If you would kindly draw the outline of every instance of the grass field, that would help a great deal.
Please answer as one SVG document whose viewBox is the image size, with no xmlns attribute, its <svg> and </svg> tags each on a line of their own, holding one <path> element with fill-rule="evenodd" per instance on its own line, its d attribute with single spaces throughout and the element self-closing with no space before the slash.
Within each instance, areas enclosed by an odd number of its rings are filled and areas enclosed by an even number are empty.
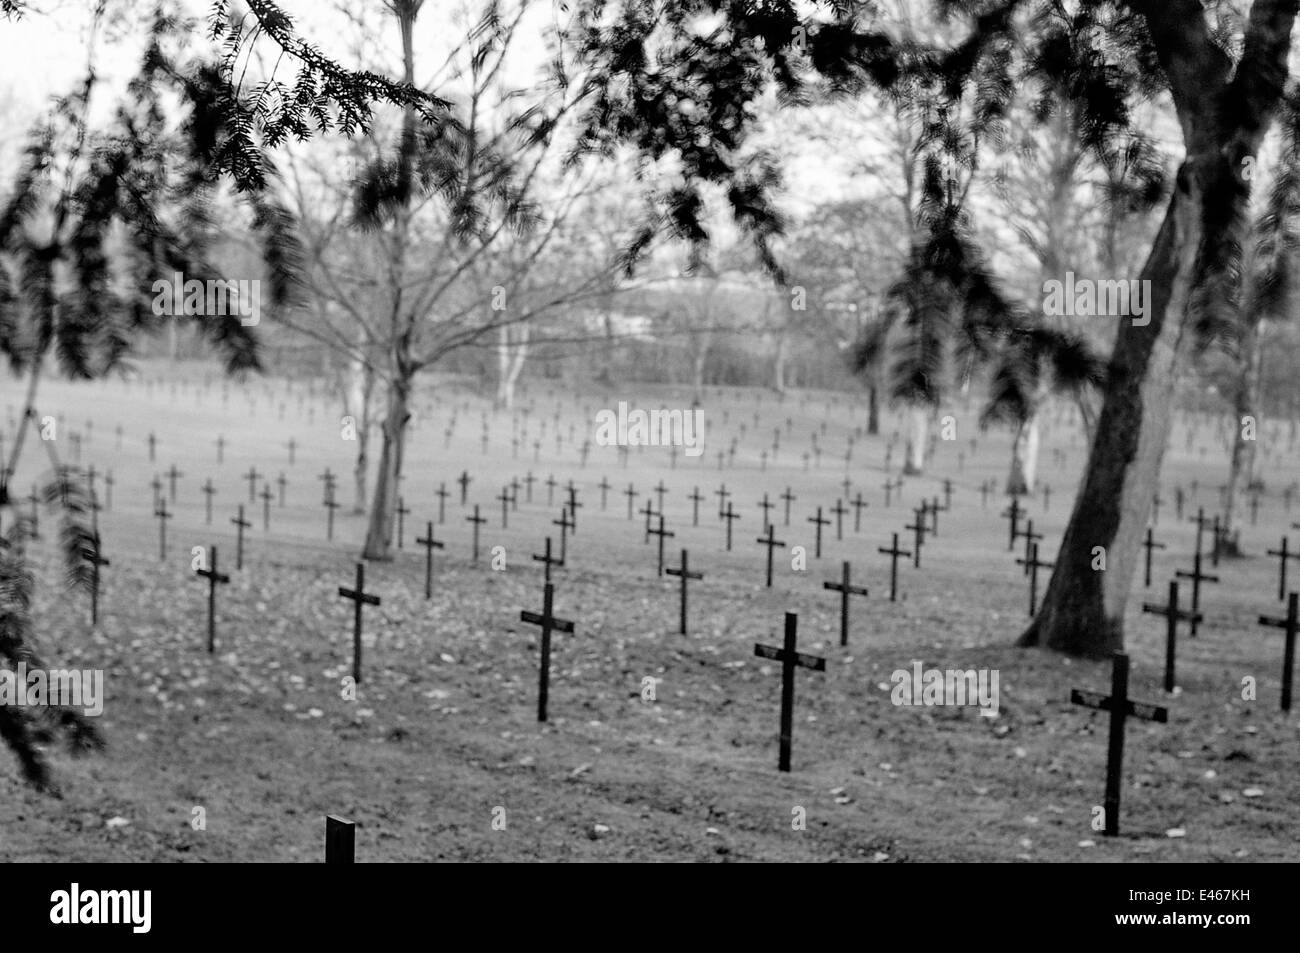
<svg viewBox="0 0 1300 953">
<path fill-rule="evenodd" d="M 1128 723 L 1121 838 L 1105 838 L 1090 826 L 1103 789 L 1107 716 L 1068 704 L 1071 687 L 1108 690 L 1109 666 L 1011 646 L 1027 620 L 1028 584 L 1008 547 L 1000 493 L 982 505 L 979 484 L 1006 476 L 1009 435 L 975 431 L 975 410 L 954 409 L 960 440 L 940 443 L 929 473 L 905 480 L 901 502 L 884 507 L 884 448 L 896 420 L 857 444 L 848 475 L 869 502 L 860 533 L 828 527 L 821 560 L 812 558 L 812 511 L 842 496 L 844 439 L 865 417 L 850 401 L 730 391 L 703 402 L 711 427 L 704 458 L 671 462 L 665 448 L 634 449 L 625 469 L 614 449 L 594 447 L 584 468 L 577 453 L 595 410 L 625 398 L 637 406 L 691 406 L 685 391 L 572 395 L 534 383 L 520 403 L 532 408 L 528 439 L 512 452 L 511 418 L 449 380 L 422 394 L 407 459 L 405 547 L 393 563 L 367 565 L 367 587 L 384 601 L 366 612 L 364 679 L 353 702 L 340 697 L 351 662 L 352 607 L 336 590 L 352 584 L 365 518 L 339 509 L 333 543 L 326 543 L 320 475 L 327 466 L 340 475 L 339 500 L 351 504 L 351 444 L 340 439 L 336 405 L 274 380 L 228 389 L 210 369 L 145 367 L 145 382 L 44 385 L 39 413 L 66 416 L 56 446 L 69 457 L 68 431 L 94 424 L 80 461 L 114 473 L 112 508 L 101 516 L 106 571 L 99 630 L 90 630 L 87 596 L 68 593 L 49 537 L 35 548 L 41 581 L 35 612 L 41 647 L 51 666 L 104 669 L 106 754 L 76 760 L 53 752 L 61 798 L 30 791 L 7 753 L 0 764 L 0 860 L 320 861 L 325 813 L 358 821 L 357 860 L 532 860 L 1063 861 L 1300 859 L 1300 756 L 1295 719 L 1278 711 L 1283 634 L 1254 624 L 1259 613 L 1279 614 L 1275 560 L 1264 556 L 1290 524 L 1279 491 L 1297 469 L 1284 432 L 1267 444 L 1269 491 L 1244 539 L 1247 556 L 1219 564 L 1220 584 L 1205 587 L 1201 636 L 1180 641 L 1178 695 L 1162 693 L 1163 620 L 1140 612 L 1142 600 L 1162 601 L 1174 568 L 1190 568 L 1196 527 L 1173 520 L 1173 486 L 1199 484 L 1188 506 L 1213 509 L 1227 459 L 1212 428 L 1174 435 L 1166 467 L 1153 587 L 1135 584 L 1128 623 L 1132 697 L 1170 705 L 1169 724 Z M 554 640 L 549 724 L 536 722 L 538 632 L 518 612 L 542 609 L 541 549 L 561 506 L 540 482 L 501 528 L 500 486 L 528 472 L 580 486 L 579 528 L 557 577 L 556 612 L 577 626 Z M 889 675 L 916 660 L 926 667 L 998 670 L 1001 715 L 983 719 L 974 708 L 894 707 Z M 1052 498 L 1028 501 L 1044 560 L 1054 558 L 1087 448 L 1064 422 L 1046 433 L 1041 467 Z M 798 612 L 800 650 L 826 656 L 826 673 L 797 672 L 792 774 L 776 772 L 780 667 L 753 656 L 754 642 L 780 643 L 783 612 Z M 655 578 L 656 550 L 619 491 L 635 482 L 638 509 L 657 480 L 665 483 L 670 565 L 684 546 L 705 579 L 691 585 L 691 636 L 677 635 L 677 580 Z M 887 545 L 922 498 L 941 497 L 944 477 L 956 490 L 918 569 L 900 566 L 900 602 L 889 603 Z M 191 573 L 191 547 L 216 543 L 232 583 L 220 591 L 217 653 L 205 653 L 207 585 Z M 765 589 L 760 497 L 795 493 L 790 527 L 775 510 L 776 536 L 788 543 L 772 590 Z M 175 462 L 181 471 L 167 561 L 160 561 L 149 480 Z M 839 597 L 822 589 L 846 558 L 871 596 L 853 600 L 850 646 L 838 646 Z M 431 601 L 423 598 L 424 553 L 412 541 L 438 513 L 434 489 L 450 489 Z M 286 507 L 272 506 L 269 533 L 241 475 L 250 469 L 288 479 Z M 465 469 L 484 517 L 480 565 L 470 563 L 470 526 L 453 480 Z M 740 518 L 728 554 L 713 492 L 724 481 Z M 250 520 L 243 571 L 235 572 L 232 517 L 242 501 Z M 15 485 L 26 488 L 43 469 L 39 446 L 29 446 Z M 0 395 L 12 418 L 22 405 L 19 382 L 7 381 Z M 819 469 L 800 460 L 814 430 L 824 451 Z M 205 527 L 202 481 L 215 483 L 214 526 Z M 733 465 L 719 473 L 715 452 L 739 441 Z M 792 545 L 808 547 L 808 570 L 790 569 Z M 697 485 L 705 497 L 694 529 L 688 492 Z M 778 458 L 760 466 L 777 427 L 782 431 Z M 505 570 L 489 569 L 491 547 L 504 546 Z M 536 463 L 531 449 L 541 421 L 549 425 Z M 1245 676 L 1258 680 L 1257 700 L 1241 699 Z M 616 485 L 602 513 L 600 478 Z M 157 461 L 148 462 L 148 432 L 158 436 Z M 655 678 L 655 700 L 642 699 L 646 677 Z M 556 404 L 565 445 L 555 448 Z M 229 442 L 218 466 L 216 435 Z M 791 829 L 799 807 L 807 829 Z"/>
</svg>

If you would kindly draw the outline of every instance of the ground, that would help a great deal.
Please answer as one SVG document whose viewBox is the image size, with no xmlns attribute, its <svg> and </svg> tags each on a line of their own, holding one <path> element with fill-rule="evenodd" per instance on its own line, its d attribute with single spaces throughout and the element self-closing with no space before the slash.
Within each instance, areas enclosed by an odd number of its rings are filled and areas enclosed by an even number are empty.
<svg viewBox="0 0 1300 953">
<path fill-rule="evenodd" d="M 1136 580 L 1127 627 L 1132 697 L 1169 706 L 1168 725 L 1129 721 L 1120 838 L 1105 838 L 1091 826 L 1103 794 L 1107 715 L 1069 704 L 1071 687 L 1108 691 L 1109 666 L 1011 646 L 1027 620 L 1028 584 L 1008 547 L 1001 493 L 981 502 L 980 483 L 1006 478 L 1009 435 L 977 432 L 977 406 L 950 408 L 960 439 L 938 442 L 929 473 L 904 480 L 903 501 L 884 507 L 885 447 L 899 420 L 858 441 L 847 474 L 869 503 L 858 534 L 848 514 L 842 542 L 828 526 L 821 560 L 813 557 L 811 513 L 842 495 L 845 436 L 865 423 L 864 405 L 847 396 L 712 391 L 702 405 L 711 426 L 704 458 L 671 460 L 665 448 L 634 449 L 625 469 L 614 449 L 594 447 L 584 468 L 577 451 L 599 407 L 691 407 L 690 394 L 664 387 L 581 393 L 535 381 L 519 400 L 532 409 L 528 439 L 512 450 L 511 421 L 456 380 L 438 379 L 420 397 L 407 467 L 405 547 L 393 563 L 368 563 L 366 585 L 383 603 L 365 610 L 364 671 L 355 702 L 341 697 L 351 663 L 352 606 L 336 589 L 352 585 L 365 519 L 351 513 L 351 445 L 341 439 L 336 404 L 299 383 L 257 379 L 246 390 L 204 367 L 144 366 L 139 381 L 43 385 L 38 413 L 64 417 L 54 445 L 72 460 L 71 431 L 85 434 L 80 462 L 113 471 L 112 509 L 101 514 L 106 568 L 99 629 L 91 630 L 87 595 L 66 592 L 46 522 L 35 614 L 41 648 L 52 666 L 104 669 L 106 753 L 77 759 L 52 751 L 60 798 L 25 787 L 8 752 L 0 752 L 0 861 L 320 861 L 326 813 L 357 821 L 357 860 L 668 860 L 1063 861 L 1300 859 L 1300 756 L 1295 719 L 1278 711 L 1283 633 L 1256 625 L 1258 614 L 1280 614 L 1273 549 L 1290 520 L 1280 493 L 1297 461 L 1285 430 L 1260 437 L 1271 481 L 1256 523 L 1242 533 L 1248 557 L 1219 564 L 1220 584 L 1205 586 L 1202 634 L 1180 639 L 1178 694 L 1161 691 L 1165 621 L 1140 612 L 1142 600 L 1161 601 L 1174 568 L 1190 568 L 1195 526 L 1173 520 L 1173 486 L 1199 484 L 1189 508 L 1213 506 L 1212 488 L 1226 481 L 1222 436 L 1209 421 L 1175 434 L 1165 474 L 1152 588 Z M 501 528 L 500 485 L 527 472 L 580 485 L 579 527 L 556 579 L 555 611 L 577 627 L 554 638 L 549 724 L 536 722 L 538 631 L 518 614 L 542 609 L 541 549 L 560 511 L 540 482 Z M 926 667 L 998 670 L 1001 714 L 985 719 L 973 708 L 894 706 L 889 675 L 917 660 Z M 1042 472 L 1052 496 L 1028 501 L 1045 560 L 1052 557 L 1067 519 L 1085 447 L 1064 416 L 1045 434 Z M 825 656 L 826 672 L 797 671 L 792 773 L 776 771 L 780 667 L 754 656 L 754 642 L 780 643 L 784 612 L 799 613 L 799 650 Z M 690 637 L 678 635 L 678 580 L 656 577 L 656 549 L 618 491 L 635 482 L 638 508 L 659 479 L 665 482 L 670 565 L 684 546 L 705 578 L 690 589 Z M 900 565 L 900 601 L 889 602 L 887 546 L 922 498 L 941 497 L 944 477 L 955 490 L 918 569 Z M 233 582 L 219 591 L 217 653 L 206 653 L 206 583 L 191 572 L 191 547 L 213 544 Z M 795 492 L 790 527 L 776 509 L 777 585 L 765 589 L 760 497 Z M 853 599 L 849 647 L 838 646 L 839 596 L 821 589 L 847 558 L 870 597 Z M 161 561 L 149 480 L 174 463 L 183 471 Z M 437 485 L 449 486 L 432 600 L 424 600 L 424 553 L 412 541 L 438 514 Z M 273 503 L 269 533 L 241 475 L 250 468 L 289 480 L 284 509 Z M 454 481 L 464 469 L 485 518 L 480 564 L 470 562 L 470 527 Z M 320 475 L 328 465 L 341 479 L 334 541 L 326 542 Z M 741 516 L 728 554 L 713 492 L 724 481 Z M 243 571 L 235 571 L 232 517 L 241 501 L 250 520 Z M 44 455 L 29 444 L 16 484 L 37 479 Z M 11 420 L 21 409 L 21 383 L 9 380 L 0 392 Z M 214 526 L 205 526 L 202 482 L 215 483 Z M 801 459 L 815 430 L 824 452 L 820 468 Z M 781 428 L 781 450 L 765 467 L 758 454 Z M 738 440 L 734 462 L 719 473 L 716 450 Z M 694 529 L 688 492 L 697 485 L 706 498 Z M 792 545 L 808 547 L 808 570 L 791 570 Z M 505 570 L 490 569 L 491 547 L 504 546 Z M 1257 699 L 1243 700 L 1242 678 L 1257 679 Z M 616 484 L 602 513 L 598 482 Z M 158 436 L 157 461 L 148 462 L 148 432 Z M 555 451 L 556 407 L 565 444 Z M 546 422 L 538 461 L 531 443 Z M 229 442 L 218 466 L 217 435 Z"/>
</svg>

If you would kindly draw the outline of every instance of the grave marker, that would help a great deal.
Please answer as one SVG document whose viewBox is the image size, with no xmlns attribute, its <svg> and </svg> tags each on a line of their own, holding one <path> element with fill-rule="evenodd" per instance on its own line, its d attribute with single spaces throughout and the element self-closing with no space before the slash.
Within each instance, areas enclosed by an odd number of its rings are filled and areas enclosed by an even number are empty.
<svg viewBox="0 0 1300 953">
<path fill-rule="evenodd" d="M 688 635 L 687 624 L 687 596 L 688 580 L 703 580 L 703 574 L 699 572 L 693 572 L 688 569 L 688 552 L 684 548 L 681 552 L 681 564 L 679 569 L 670 567 L 665 570 L 666 574 L 680 577 L 681 581 L 680 590 L 680 634 L 684 636 Z"/>
<path fill-rule="evenodd" d="M 766 537 L 757 538 L 756 543 L 767 546 L 766 579 L 766 587 L 771 589 L 773 582 L 773 558 L 775 548 L 785 545 L 784 541 L 776 540 L 774 536 L 774 528 L 770 523 L 765 526 Z"/>
<path fill-rule="evenodd" d="M 433 549 L 444 549 L 446 544 L 435 539 L 432 529 L 433 521 L 426 521 L 426 536 L 415 540 L 416 544 L 426 547 L 426 555 L 425 594 L 426 601 L 431 598 L 431 587 L 433 564 Z"/>
<path fill-rule="evenodd" d="M 818 506 L 814 517 L 810 517 L 807 521 L 815 525 L 815 558 L 821 559 L 822 526 L 829 525 L 829 519 L 823 519 L 822 508 Z"/>
<path fill-rule="evenodd" d="M 789 772 L 791 761 L 794 690 L 794 673 L 796 666 L 816 671 L 825 671 L 825 658 L 796 652 L 797 624 L 797 613 L 786 612 L 785 617 L 784 641 L 781 649 L 759 643 L 754 646 L 754 656 L 782 662 L 782 686 L 780 716 L 780 739 L 778 771 Z"/>
<path fill-rule="evenodd" d="M 244 519 L 244 507 L 241 503 L 238 507 L 237 516 L 230 521 L 231 523 L 237 527 L 237 553 L 236 570 L 242 570 L 243 542 L 245 528 L 251 527 L 251 522 Z"/>
<path fill-rule="evenodd" d="M 1281 702 L 1281 710 L 1288 713 L 1291 708 L 1294 655 L 1297 629 L 1300 629 L 1300 594 L 1291 591 L 1288 601 L 1288 610 L 1286 618 L 1259 616 L 1258 624 L 1284 629 L 1285 633 Z"/>
<path fill-rule="evenodd" d="M 541 647 L 539 669 L 538 722 L 546 722 L 548 713 L 549 671 L 552 632 L 574 633 L 574 622 L 553 616 L 553 600 L 554 586 L 549 582 L 544 585 L 544 608 L 540 615 L 526 610 L 521 612 L 521 621 L 541 626 Z"/>
<path fill-rule="evenodd" d="M 1118 836 L 1125 721 L 1130 717 L 1167 724 L 1169 710 L 1165 708 L 1129 700 L 1127 695 L 1129 666 L 1128 656 L 1122 652 L 1115 652 L 1113 659 L 1111 694 L 1106 696 L 1099 693 L 1073 689 L 1071 695 L 1071 703 L 1099 710 L 1105 710 L 1110 713 L 1108 750 L 1104 805 L 1104 833 L 1108 836 Z"/>
<path fill-rule="evenodd" d="M 898 533 L 893 533 L 892 538 L 892 548 L 878 548 L 879 553 L 890 555 L 891 561 L 890 580 L 891 578 L 890 602 L 896 601 L 897 575 L 897 564 L 899 556 L 913 556 L 911 552 L 899 549 L 898 540 Z"/>
<path fill-rule="evenodd" d="M 364 563 L 358 562 L 356 566 L 356 579 L 355 588 L 351 589 L 340 586 L 338 590 L 339 596 L 354 601 L 353 677 L 356 684 L 360 684 L 362 680 L 362 617 L 363 605 L 381 605 L 381 597 L 364 592 Z"/>
<path fill-rule="evenodd" d="M 1177 570 L 1175 574 L 1176 578 L 1188 578 L 1192 580 L 1192 600 L 1191 605 L 1192 611 L 1195 615 L 1191 622 L 1190 635 L 1196 637 L 1201 618 L 1199 614 L 1200 606 L 1199 600 L 1200 594 L 1200 586 L 1203 581 L 1216 583 L 1220 581 L 1217 575 L 1202 574 L 1202 557 L 1199 547 L 1194 556 L 1194 568 L 1192 572 Z"/>
<path fill-rule="evenodd" d="M 1163 606 L 1145 602 L 1141 610 L 1146 613 L 1164 616 L 1167 620 L 1166 631 L 1166 646 L 1164 688 L 1166 692 L 1173 692 L 1175 687 L 1176 646 L 1177 640 L 1177 626 L 1179 621 L 1200 621 L 1199 613 L 1179 609 L 1179 587 L 1177 581 L 1170 581 L 1167 605 Z"/>
<path fill-rule="evenodd" d="M 479 505 L 475 504 L 472 516 L 466 517 L 466 521 L 471 522 L 473 526 L 472 563 L 477 564 L 479 556 L 479 544 L 480 526 L 488 521 L 479 515 Z"/>
<path fill-rule="evenodd" d="M 823 589 L 840 592 L 840 646 L 847 646 L 848 642 L 849 620 L 849 595 L 869 596 L 867 587 L 852 586 L 850 582 L 850 562 L 845 560 L 842 564 L 842 577 L 839 583 L 828 581 L 823 582 Z"/>
<path fill-rule="evenodd" d="M 218 562 L 217 547 L 214 545 L 209 548 L 210 557 L 207 568 L 196 570 L 196 575 L 207 578 L 209 583 L 208 606 L 208 635 L 207 646 L 209 654 L 213 654 L 215 650 L 215 606 L 217 585 L 227 584 L 231 581 L 229 575 L 220 573 L 218 569 Z"/>
</svg>

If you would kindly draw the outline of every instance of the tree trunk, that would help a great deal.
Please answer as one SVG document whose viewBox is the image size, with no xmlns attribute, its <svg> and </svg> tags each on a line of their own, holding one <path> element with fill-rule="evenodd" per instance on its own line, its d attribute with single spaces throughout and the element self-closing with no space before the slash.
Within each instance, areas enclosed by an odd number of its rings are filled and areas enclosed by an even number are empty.
<svg viewBox="0 0 1300 953">
<path fill-rule="evenodd" d="M 1248 319 L 1241 343 L 1242 367 L 1234 398 L 1235 432 L 1225 499 L 1222 529 L 1226 543 L 1225 551 L 1228 555 L 1241 556 L 1240 529 L 1242 524 L 1245 496 L 1253 480 L 1258 436 L 1261 424 L 1257 410 L 1262 361 L 1262 336 L 1258 322 Z M 1247 440 L 1245 418 L 1250 418 L 1250 432 Z"/>
<path fill-rule="evenodd" d="M 498 382 L 495 405 L 508 411 L 513 409 L 515 387 L 526 358 L 529 334 L 527 324 L 518 327 L 514 335 L 509 326 L 503 326 L 499 329 L 498 342 Z"/>
<path fill-rule="evenodd" d="M 1194 339 L 1186 316 L 1202 234 L 1201 183 L 1185 163 L 1140 279 L 1151 281 L 1146 326 L 1137 326 L 1128 316 L 1121 319 L 1087 468 L 1056 559 L 1053 574 L 1038 614 L 1018 642 L 1022 645 L 1041 645 L 1075 655 L 1101 658 L 1123 648 L 1123 618 L 1169 433 L 1175 384 Z"/>
<path fill-rule="evenodd" d="M 879 399 L 878 386 L 873 382 L 868 385 L 868 412 L 867 433 L 874 436 L 879 434 Z"/>
<path fill-rule="evenodd" d="M 353 417 L 356 422 L 357 451 L 353 466 L 354 486 L 353 514 L 365 513 L 368 493 L 368 447 L 371 428 L 370 411 L 370 400 L 373 389 L 373 371 L 364 361 L 356 360 L 349 365 L 349 377 L 345 391 L 345 413 Z"/>
<path fill-rule="evenodd" d="M 1006 490 L 1008 495 L 1032 495 L 1035 491 L 1040 439 L 1040 411 L 1036 409 L 1019 426 L 1013 443 L 1011 465 Z"/>
<path fill-rule="evenodd" d="M 785 372 L 788 342 L 787 337 L 787 328 L 783 327 L 778 333 L 773 368 L 773 386 L 776 392 L 784 394 L 786 390 Z"/>
<path fill-rule="evenodd" d="M 903 475 L 919 475 L 923 472 L 927 445 L 929 417 L 932 409 L 926 405 L 916 405 L 908 409 L 908 432 Z"/>
<path fill-rule="evenodd" d="M 396 489 L 401 468 L 404 439 L 409 413 L 410 378 L 398 376 L 390 383 L 388 394 L 388 410 L 382 425 L 382 441 L 368 528 L 363 554 L 363 559 L 385 561 L 392 560 L 392 540 L 397 494 Z"/>
</svg>

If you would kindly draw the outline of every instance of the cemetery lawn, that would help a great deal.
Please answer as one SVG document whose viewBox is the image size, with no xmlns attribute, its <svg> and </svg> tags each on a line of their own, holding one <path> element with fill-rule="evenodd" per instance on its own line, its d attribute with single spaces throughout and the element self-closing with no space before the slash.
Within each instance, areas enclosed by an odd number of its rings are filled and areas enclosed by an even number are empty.
<svg viewBox="0 0 1300 953">
<path fill-rule="evenodd" d="M 229 424 L 212 394 L 201 414 L 153 394 L 161 449 L 153 466 L 141 445 L 144 391 L 110 384 L 99 398 L 53 384 L 48 402 L 78 419 L 94 403 L 96 459 L 116 472 L 113 509 L 103 514 L 105 569 L 100 630 L 89 631 L 88 596 L 64 591 L 49 528 L 36 550 L 40 571 L 34 612 L 42 651 L 51 667 L 104 669 L 106 753 L 75 759 L 51 750 L 60 798 L 25 787 L 8 752 L 0 762 L 0 861 L 320 862 L 326 813 L 357 821 L 357 861 L 1294 861 L 1300 858 L 1300 715 L 1278 712 L 1282 633 L 1255 625 L 1257 614 L 1279 614 L 1274 561 L 1261 556 L 1281 527 L 1280 512 L 1246 536 L 1255 557 L 1222 562 L 1202 598 L 1206 621 L 1197 640 L 1180 633 L 1179 695 L 1161 691 L 1165 620 L 1139 613 L 1141 601 L 1162 601 L 1173 568 L 1189 568 L 1194 529 L 1162 513 L 1154 586 L 1137 578 L 1129 616 L 1130 698 L 1170 706 L 1169 724 L 1128 721 L 1120 838 L 1105 838 L 1091 826 L 1103 794 L 1107 715 L 1069 704 L 1071 688 L 1109 691 L 1110 665 L 1011 647 L 1026 619 L 1027 583 L 1007 546 L 1002 496 L 981 507 L 978 482 L 1004 472 L 1007 438 L 989 433 L 963 473 L 942 444 L 933 474 L 907 480 L 903 500 L 912 507 L 951 476 L 958 490 L 917 570 L 899 563 L 900 602 L 888 602 L 888 559 L 876 553 L 911 516 L 900 504 L 884 509 L 877 449 L 854 477 L 870 501 L 861 534 L 828 532 L 822 560 L 811 559 L 811 510 L 833 505 L 843 467 L 733 470 L 643 462 L 623 471 L 612 450 L 595 452 L 587 468 L 510 457 L 508 418 L 487 457 L 478 450 L 478 404 L 462 437 L 444 454 L 440 421 L 417 437 L 407 484 L 406 546 L 393 564 L 368 563 L 365 584 L 383 603 L 365 608 L 365 666 L 355 702 L 340 697 L 351 663 L 352 606 L 336 590 L 352 584 L 363 518 L 339 509 L 334 544 L 325 543 L 318 473 L 327 465 L 346 475 L 349 449 L 293 415 Z M 540 551 L 560 506 L 546 507 L 544 485 L 500 529 L 499 483 L 529 470 L 579 482 L 583 504 L 565 568 L 556 570 L 556 615 L 575 621 L 577 633 L 554 635 L 549 725 L 536 723 L 538 633 L 518 612 L 542 610 Z M 889 675 L 917 660 L 926 668 L 998 670 L 1000 716 L 961 708 L 893 706 Z M 669 566 L 685 546 L 704 580 L 690 583 L 690 637 L 677 635 L 679 580 L 655 577 L 655 547 L 618 493 L 632 479 L 643 494 L 661 477 L 668 485 Z M 780 666 L 753 656 L 754 642 L 779 645 L 784 611 L 799 612 L 799 650 L 826 656 L 826 673 L 796 670 L 792 774 L 776 772 Z M 790 485 L 798 497 L 789 529 L 775 510 L 776 537 L 809 547 L 809 570 L 795 573 L 778 552 L 776 586 L 768 591 L 757 501 Z M 216 655 L 205 652 L 207 583 L 191 574 L 190 547 L 214 542 L 233 581 L 219 590 Z M 184 470 L 165 563 L 159 562 L 148 480 L 175 459 Z M 1049 560 L 1068 516 L 1074 476 L 1049 469 L 1051 510 L 1029 503 Z M 251 466 L 290 477 L 289 507 L 274 507 L 268 535 L 239 475 Z M 424 601 L 424 552 L 412 543 L 437 512 L 437 483 L 451 487 L 431 601 Z M 839 597 L 821 584 L 839 578 L 842 558 L 872 595 L 852 599 L 850 647 L 838 647 Z M 463 468 L 476 478 L 469 493 L 487 518 L 480 566 L 469 565 L 469 525 L 452 482 Z M 726 554 L 712 490 L 724 479 L 736 500 L 735 550 Z M 231 516 L 242 501 L 251 520 L 244 571 L 235 572 Z M 221 486 L 213 528 L 205 527 L 200 483 L 209 475 Z M 130 447 L 112 451 L 113 413 L 131 428 Z M 696 484 L 707 497 L 695 530 L 686 493 Z M 796 435 L 822 418 L 792 401 Z M 209 444 L 220 431 L 233 442 L 220 468 Z M 616 486 L 602 514 L 596 485 L 603 474 Z M 280 446 L 294 434 L 302 446 L 291 469 Z M 506 570 L 488 569 L 494 545 L 505 546 Z M 753 410 L 752 397 L 732 398 L 733 418 Z M 1257 700 L 1242 700 L 1244 677 L 1257 680 Z M 654 678 L 654 701 L 642 700 L 646 678 Z M 807 830 L 791 829 L 802 807 Z M 1202 484 L 1220 476 L 1205 463 Z"/>
</svg>

